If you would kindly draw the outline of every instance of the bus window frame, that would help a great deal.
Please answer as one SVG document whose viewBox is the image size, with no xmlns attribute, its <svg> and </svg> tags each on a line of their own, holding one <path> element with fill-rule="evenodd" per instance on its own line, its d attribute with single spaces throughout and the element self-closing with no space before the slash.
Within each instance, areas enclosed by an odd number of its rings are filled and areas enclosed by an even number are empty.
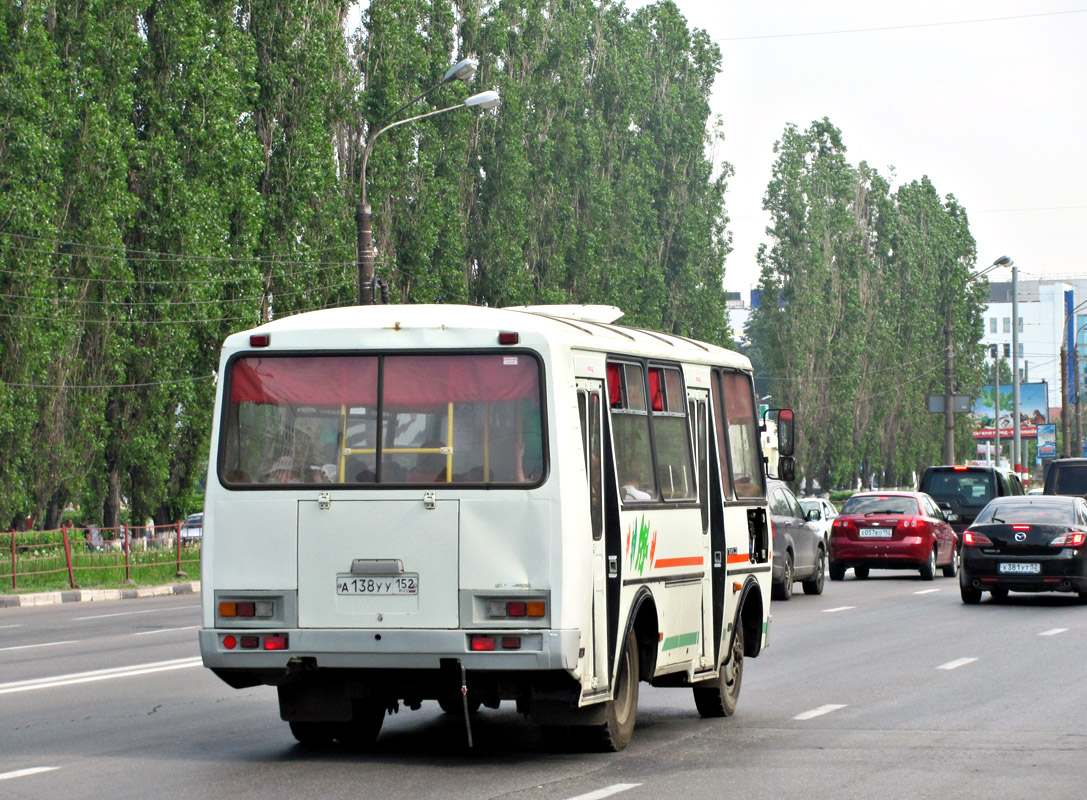
<svg viewBox="0 0 1087 800">
<path fill-rule="evenodd" d="M 345 349 L 288 349 L 275 351 L 247 349 L 231 354 L 224 366 L 222 400 L 218 409 L 219 428 L 216 455 L 216 479 L 226 491 L 242 491 L 327 490 L 331 488 L 370 491 L 393 491 L 423 487 L 458 490 L 528 490 L 540 487 L 549 479 L 551 468 L 549 437 L 548 375 L 542 355 L 530 348 L 495 348 L 436 349 L 432 348 L 363 350 Z M 359 357 L 373 357 L 379 359 L 377 400 L 374 405 L 380 433 L 383 429 L 384 385 L 384 370 L 379 361 L 386 356 L 436 356 L 447 357 L 454 356 L 523 356 L 531 358 L 536 365 L 540 424 L 540 475 L 524 482 L 508 481 L 473 482 L 457 481 L 430 483 L 408 482 L 386 483 L 352 481 L 287 483 L 281 484 L 254 481 L 243 483 L 227 481 L 225 460 L 229 448 L 227 440 L 232 430 L 240 431 L 238 424 L 231 428 L 229 419 L 239 406 L 230 402 L 233 365 L 242 358 Z"/>
</svg>

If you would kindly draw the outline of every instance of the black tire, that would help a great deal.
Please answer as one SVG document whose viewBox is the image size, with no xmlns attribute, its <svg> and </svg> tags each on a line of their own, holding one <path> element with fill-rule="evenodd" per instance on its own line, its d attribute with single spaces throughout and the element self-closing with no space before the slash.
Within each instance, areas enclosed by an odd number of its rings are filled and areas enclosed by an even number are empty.
<svg viewBox="0 0 1087 800">
<path fill-rule="evenodd" d="M 791 599 L 793 592 L 793 557 L 791 552 L 786 551 L 783 560 L 782 583 L 772 586 L 772 598 L 777 600 L 786 601 Z"/>
<path fill-rule="evenodd" d="M 717 678 L 695 684 L 692 688 L 696 707 L 702 718 L 717 718 L 731 716 L 736 710 L 742 682 L 744 650 L 744 633 L 742 624 L 737 620 L 730 658 L 726 664 L 722 664 Z"/>
<path fill-rule="evenodd" d="M 293 736 L 300 744 L 310 747 L 325 747 L 332 743 L 336 733 L 335 723 L 319 721 L 289 721 L 289 727 Z"/>
<path fill-rule="evenodd" d="M 636 635 L 631 630 L 626 639 L 617 670 L 612 700 L 606 702 L 606 713 L 607 721 L 602 725 L 588 729 L 590 741 L 598 749 L 611 752 L 617 752 L 625 748 L 631 740 L 635 724 L 638 701 L 640 678 Z"/>
<path fill-rule="evenodd" d="M 459 693 L 452 693 L 446 696 L 438 698 L 438 703 L 443 712 L 454 715 L 463 716 L 464 711 L 463 706 L 463 702 Z M 468 710 L 470 714 L 474 714 L 478 712 L 481 706 L 481 701 L 469 695 L 468 704 Z"/>
<path fill-rule="evenodd" d="M 929 553 L 928 562 L 920 568 L 920 577 L 922 581 L 930 581 L 934 579 L 936 566 L 936 550 L 935 547 Z"/>
<path fill-rule="evenodd" d="M 981 590 L 970 586 L 965 586 L 960 581 L 960 593 L 963 604 L 971 604 L 975 605 L 980 603 L 982 594 Z"/>
<path fill-rule="evenodd" d="M 364 749 L 373 744 L 381 730 L 386 712 L 386 705 L 372 701 L 362 701 L 354 703 L 354 718 L 351 722 L 335 723 L 335 738 L 344 746 L 351 749 Z"/>
<path fill-rule="evenodd" d="M 958 573 L 958 564 L 959 554 L 954 548 L 952 554 L 952 559 L 950 564 L 942 568 L 944 577 L 955 578 Z"/>
<path fill-rule="evenodd" d="M 1009 593 L 1008 589 L 1004 587 L 994 587 L 989 590 L 992 600 L 997 603 L 1005 601 L 1008 597 Z"/>
<path fill-rule="evenodd" d="M 823 549 L 819 549 L 817 555 L 815 569 L 815 575 L 808 580 L 802 582 L 803 592 L 808 595 L 819 595 L 823 593 L 826 557 Z"/>
<path fill-rule="evenodd" d="M 853 569 L 856 578 L 862 580 L 868 579 L 870 572 L 870 568 L 867 566 L 855 566 Z"/>
<path fill-rule="evenodd" d="M 832 561 L 829 566 L 829 576 L 832 581 L 842 581 L 845 575 L 846 569 L 843 565 L 836 564 Z"/>
</svg>

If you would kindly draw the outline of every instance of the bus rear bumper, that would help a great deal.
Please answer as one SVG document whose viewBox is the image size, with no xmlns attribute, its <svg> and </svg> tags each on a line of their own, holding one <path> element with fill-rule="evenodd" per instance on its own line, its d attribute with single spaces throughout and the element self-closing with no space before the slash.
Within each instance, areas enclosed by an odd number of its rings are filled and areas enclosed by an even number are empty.
<svg viewBox="0 0 1087 800">
<path fill-rule="evenodd" d="M 498 631 L 361 629 L 343 630 L 288 629 L 277 630 L 202 629 L 198 634 L 203 665 L 214 670 L 289 671 L 304 662 L 309 668 L 364 669 L 439 669 L 443 660 L 458 659 L 467 669 L 514 671 L 575 670 L 579 659 L 580 635 L 578 630 L 502 630 Z"/>
</svg>

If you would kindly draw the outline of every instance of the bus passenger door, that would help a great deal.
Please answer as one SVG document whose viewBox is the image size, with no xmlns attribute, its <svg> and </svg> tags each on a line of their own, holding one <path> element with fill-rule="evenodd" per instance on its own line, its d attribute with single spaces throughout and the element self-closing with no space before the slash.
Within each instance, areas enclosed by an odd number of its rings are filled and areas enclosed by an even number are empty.
<svg viewBox="0 0 1087 800">
<path fill-rule="evenodd" d="M 583 448 L 585 454 L 590 506 L 588 510 L 591 531 L 592 579 L 591 639 L 587 654 L 592 676 L 592 690 L 606 690 L 609 685 L 607 590 L 607 556 L 604 532 L 603 439 L 603 383 L 595 380 L 577 380 L 577 386 Z"/>
<path fill-rule="evenodd" d="M 710 442 L 708 420 L 708 391 L 689 389 L 687 394 L 689 419 L 694 447 L 694 457 L 697 473 L 698 493 L 701 512 L 703 562 L 706 566 L 702 579 L 701 650 L 702 668 L 715 667 L 716 650 L 715 641 L 713 577 L 716 571 L 713 559 L 710 531 L 710 510 L 711 496 L 709 479 L 710 465 Z"/>
</svg>

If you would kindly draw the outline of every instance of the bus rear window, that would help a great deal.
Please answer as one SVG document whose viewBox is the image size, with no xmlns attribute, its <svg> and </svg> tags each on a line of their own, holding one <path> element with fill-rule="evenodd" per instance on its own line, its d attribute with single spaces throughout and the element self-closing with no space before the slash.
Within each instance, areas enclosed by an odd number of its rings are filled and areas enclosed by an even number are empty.
<svg viewBox="0 0 1087 800">
<path fill-rule="evenodd" d="M 339 484 L 514 484 L 538 482 L 544 473 L 539 364 L 532 355 L 505 352 L 501 354 L 261 356 L 236 358 L 229 366 L 228 400 L 222 425 L 219 474 L 224 485 Z"/>
</svg>

